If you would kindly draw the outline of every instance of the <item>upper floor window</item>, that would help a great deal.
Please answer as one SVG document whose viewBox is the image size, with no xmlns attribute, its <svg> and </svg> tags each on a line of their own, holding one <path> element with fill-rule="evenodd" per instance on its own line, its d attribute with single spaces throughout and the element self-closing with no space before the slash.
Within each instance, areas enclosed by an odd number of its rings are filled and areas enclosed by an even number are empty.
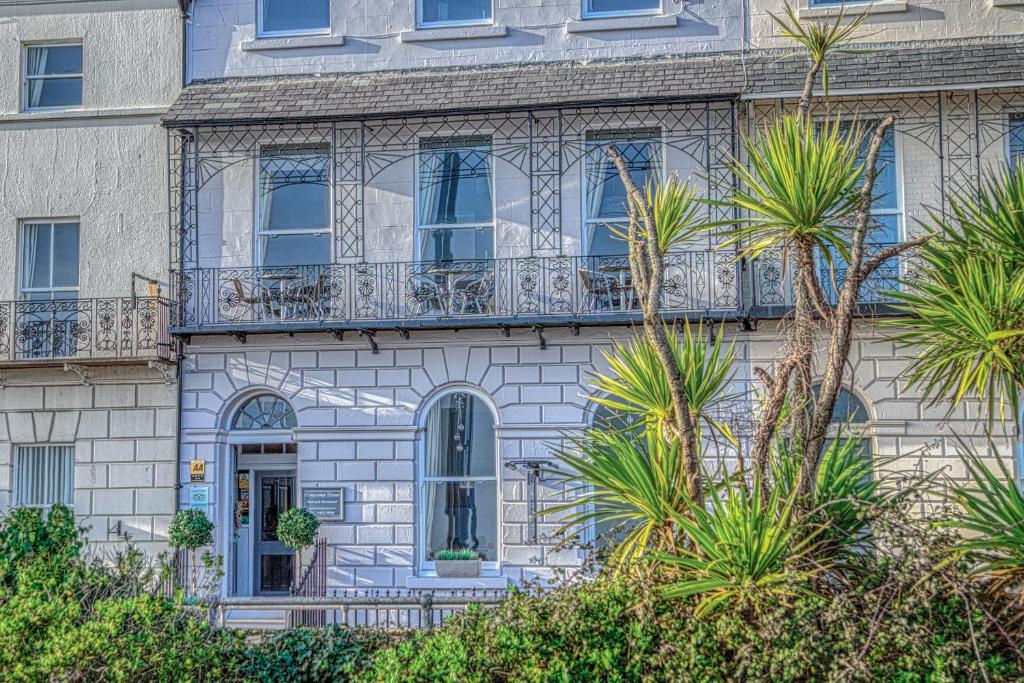
<svg viewBox="0 0 1024 683">
<path fill-rule="evenodd" d="M 257 233 L 257 262 L 263 266 L 322 265 L 331 261 L 330 217 L 330 154 L 322 147 L 280 147 L 264 150 L 259 162 L 256 215 Z"/>
<path fill-rule="evenodd" d="M 627 244 L 616 232 L 625 233 L 629 223 L 626 191 L 618 171 L 608 155 L 607 148 L 613 144 L 624 161 L 634 182 L 642 189 L 652 179 L 657 180 L 661 174 L 662 145 L 659 130 L 637 130 L 620 132 L 588 134 L 584 173 L 585 177 L 585 251 L 590 256 L 626 255 Z"/>
<path fill-rule="evenodd" d="M 661 11 L 661 0 L 584 0 L 584 18 L 595 17 L 622 16 L 645 14 L 654 14 Z"/>
<path fill-rule="evenodd" d="M 423 141 L 420 146 L 417 169 L 416 226 L 418 246 L 418 258 L 423 261 L 439 261 L 489 259 L 493 257 L 493 192 L 490 139 L 473 137 Z"/>
<path fill-rule="evenodd" d="M 418 26 L 425 27 L 488 23 L 492 18 L 492 0 L 418 0 Z"/>
<path fill-rule="evenodd" d="M 73 502 L 74 466 L 74 446 L 38 445 L 17 447 L 14 465 L 14 502 L 15 506 L 47 507 L 59 504 L 71 506 Z"/>
<path fill-rule="evenodd" d="M 281 36 L 328 32 L 330 28 L 330 0 L 258 0 L 258 35 L 263 36 Z"/>
<path fill-rule="evenodd" d="M 1014 164 L 1019 160 L 1024 162 L 1024 113 L 1017 112 L 1009 114 L 1009 126 L 1008 155 L 1010 164 Z"/>
<path fill-rule="evenodd" d="M 27 110 L 56 110 L 80 107 L 82 103 L 83 61 L 82 44 L 55 44 L 53 45 L 30 45 L 25 48 L 24 67 L 23 108 Z"/>
<path fill-rule="evenodd" d="M 38 222 L 24 222 L 21 227 L 19 265 L 19 292 L 22 299 L 34 300 L 77 298 L 79 286 L 79 223 L 68 221 Z"/>
</svg>

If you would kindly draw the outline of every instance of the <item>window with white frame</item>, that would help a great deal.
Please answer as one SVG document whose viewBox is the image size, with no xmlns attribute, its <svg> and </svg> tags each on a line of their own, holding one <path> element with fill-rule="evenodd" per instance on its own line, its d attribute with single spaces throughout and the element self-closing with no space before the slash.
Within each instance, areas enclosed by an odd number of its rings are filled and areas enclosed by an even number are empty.
<svg viewBox="0 0 1024 683">
<path fill-rule="evenodd" d="M 74 447 L 67 445 L 33 445 L 16 447 L 14 466 L 14 506 L 46 507 L 58 504 L 73 505 L 74 479 Z"/>
<path fill-rule="evenodd" d="M 469 392 L 456 391 L 440 397 L 429 410 L 424 427 L 424 450 L 423 475 L 420 486 L 425 569 L 430 569 L 436 553 L 443 550 L 469 549 L 477 552 L 485 563 L 496 566 L 498 549 L 498 483 L 496 471 L 496 436 L 494 415 L 482 399 Z"/>
<path fill-rule="evenodd" d="M 618 171 L 608 155 L 607 148 L 612 144 L 623 159 L 632 179 L 642 189 L 651 181 L 658 181 L 662 172 L 662 146 L 660 130 L 636 130 L 610 133 L 592 133 L 587 135 L 584 171 L 584 213 L 585 231 L 584 238 L 586 254 L 592 256 L 608 256 L 625 255 L 627 251 L 626 241 L 621 235 L 627 231 L 629 222 L 626 191 Z"/>
<path fill-rule="evenodd" d="M 869 427 L 870 417 L 867 407 L 861 400 L 846 388 L 841 388 L 837 396 L 836 401 L 830 420 L 830 435 L 825 442 L 823 452 L 827 450 L 839 435 L 841 429 L 843 441 L 857 441 L 856 452 L 870 463 L 872 456 L 871 437 L 866 433 Z M 816 385 L 812 388 L 813 401 L 820 393 L 820 386 Z M 869 479 L 871 475 L 870 469 L 866 474 Z"/>
<path fill-rule="evenodd" d="M 417 258 L 422 261 L 440 261 L 493 259 L 494 206 L 491 143 L 487 138 L 472 137 L 421 141 L 417 166 L 416 222 Z"/>
<path fill-rule="evenodd" d="M 1014 112 L 1009 115 L 1008 130 L 1008 159 L 1011 164 L 1015 164 L 1019 161 L 1024 161 L 1024 113 L 1020 112 Z"/>
<path fill-rule="evenodd" d="M 417 0 L 418 10 L 418 18 L 417 23 L 419 27 L 437 27 L 489 23 L 492 19 L 492 0 Z"/>
<path fill-rule="evenodd" d="M 656 14 L 661 12 L 662 0 L 584 0 L 584 18 L 641 15 Z"/>
<path fill-rule="evenodd" d="M 267 37 L 312 34 L 322 34 L 330 31 L 330 0 L 258 0 L 258 35 Z"/>
<path fill-rule="evenodd" d="M 55 110 L 82 107 L 83 75 L 83 49 L 81 44 L 25 45 L 24 61 L 23 110 Z"/>
<path fill-rule="evenodd" d="M 79 255 L 80 249 L 79 222 L 69 221 L 26 221 L 21 224 L 19 254 L 19 294 L 23 300 L 44 300 L 77 298 L 79 289 Z"/>
<path fill-rule="evenodd" d="M 265 149 L 260 157 L 257 184 L 256 210 L 257 264 L 266 267 L 328 264 L 331 260 L 330 202 L 330 154 L 324 147 L 280 147 Z"/>
</svg>

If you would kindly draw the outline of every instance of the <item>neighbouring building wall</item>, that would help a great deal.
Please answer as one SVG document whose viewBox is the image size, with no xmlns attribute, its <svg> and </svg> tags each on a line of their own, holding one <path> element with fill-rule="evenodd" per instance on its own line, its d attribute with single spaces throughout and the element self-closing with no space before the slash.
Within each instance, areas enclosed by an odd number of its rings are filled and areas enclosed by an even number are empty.
<svg viewBox="0 0 1024 683">
<path fill-rule="evenodd" d="M 867 17 L 856 40 L 870 43 L 963 38 L 985 36 L 1019 36 L 1024 30 L 1024 4 L 1018 0 L 933 0 L 909 3 L 903 0 L 879 0 L 875 2 L 848 2 L 841 10 L 851 17 L 866 13 Z M 786 3 L 782 0 L 752 0 L 749 5 L 750 16 L 749 31 L 751 48 L 792 47 L 792 40 L 781 36 L 777 25 L 771 15 L 784 16 Z M 809 0 L 795 0 L 788 3 L 795 8 L 800 19 L 829 21 L 840 12 L 840 3 Z"/>
<path fill-rule="evenodd" d="M 500 576 L 514 582 L 553 576 L 556 569 L 581 565 L 584 551 L 557 548 L 556 519 L 540 519 L 537 543 L 529 540 L 528 489 L 523 471 L 507 466 L 521 460 L 547 460 L 568 434 L 578 433 L 591 422 L 589 373 L 605 368 L 602 352 L 630 333 L 623 328 L 584 328 L 577 338 L 564 329 L 546 330 L 548 349 L 540 349 L 530 331 L 515 329 L 507 340 L 498 331 L 414 332 L 408 342 L 395 334 L 379 334 L 380 354 L 373 354 L 362 339 L 339 343 L 326 336 L 306 335 L 288 339 L 250 337 L 245 347 L 225 338 L 194 338 L 184 365 L 183 440 L 179 475 L 186 482 L 190 459 L 205 460 L 212 516 L 218 528 L 216 551 L 226 556 L 226 589 L 233 591 L 238 562 L 249 561 L 236 544 L 230 462 L 233 439 L 259 440 L 230 430 L 231 419 L 242 398 L 267 390 L 288 400 L 296 412 L 298 427 L 286 433 L 297 445 L 296 463 L 298 488 L 341 486 L 344 499 L 344 522 L 323 524 L 321 534 L 329 541 L 328 582 L 330 589 L 358 587 L 418 587 L 431 585 L 423 570 L 422 505 L 419 484 L 424 471 L 425 411 L 435 397 L 449 389 L 478 391 L 496 410 L 500 536 L 496 553 L 500 560 Z M 947 413 L 946 406 L 926 407 L 896 379 L 907 360 L 878 330 L 866 324 L 860 328 L 851 354 L 852 392 L 866 405 L 870 419 L 861 428 L 880 458 L 896 457 L 885 471 L 945 472 L 956 481 L 966 476 L 955 454 L 957 434 L 984 449 L 975 405 Z M 779 331 L 769 322 L 754 334 L 726 326 L 726 341 L 737 344 L 736 389 L 749 389 L 752 367 L 766 366 L 780 357 Z M 538 485 L 538 509 L 566 500 L 566 489 L 547 473 Z M 731 412 L 750 416 L 749 397 Z M 186 506 L 190 490 L 186 484 L 178 502 Z M 996 441 L 1009 454 L 1007 437 Z"/>
<path fill-rule="evenodd" d="M 91 370 L 90 384 L 83 384 L 75 375 L 57 368 L 6 371 L 0 394 L 0 511 L 17 502 L 13 494 L 17 447 L 26 445 L 71 446 L 74 454 L 73 510 L 87 528 L 92 550 L 103 551 L 126 539 L 153 553 L 167 549 L 167 529 L 176 504 L 176 480 L 177 386 L 155 370 L 126 367 Z"/>
<path fill-rule="evenodd" d="M 192 3 L 192 19 L 189 26 L 190 78 L 199 79 L 222 77 L 386 70 L 431 67 L 468 67 L 490 64 L 646 56 L 735 49 L 740 48 L 744 3 L 715 0 L 697 3 L 664 0 L 658 15 L 581 21 L 582 0 L 529 1 L 523 0 L 493 0 L 493 26 L 448 28 L 416 31 L 416 0 L 330 0 L 331 24 L 329 35 L 270 39 L 259 39 L 256 32 L 257 0 L 198 0 Z"/>
</svg>

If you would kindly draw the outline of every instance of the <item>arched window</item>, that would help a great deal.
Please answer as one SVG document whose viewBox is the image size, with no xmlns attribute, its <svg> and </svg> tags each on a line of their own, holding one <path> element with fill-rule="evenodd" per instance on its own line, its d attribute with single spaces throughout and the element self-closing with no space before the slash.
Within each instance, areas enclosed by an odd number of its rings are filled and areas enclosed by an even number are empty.
<svg viewBox="0 0 1024 683">
<path fill-rule="evenodd" d="M 427 415 L 425 427 L 425 452 L 421 493 L 425 550 L 424 560 L 432 562 L 436 553 L 441 550 L 468 549 L 476 551 L 485 562 L 496 562 L 498 543 L 498 510 L 495 441 L 495 418 L 488 406 L 479 398 L 469 392 L 453 392 L 443 396 L 434 403 Z"/>
<path fill-rule="evenodd" d="M 860 399 L 847 389 L 841 388 L 837 396 L 830 420 L 831 424 L 831 433 L 833 437 L 839 429 L 843 429 L 843 438 L 849 440 L 858 440 L 860 445 L 858 449 L 862 457 L 870 460 L 872 457 L 871 438 L 865 434 L 870 418 L 869 410 Z M 820 392 L 820 387 L 816 385 L 813 389 L 813 394 L 816 399 Z M 829 437 L 825 444 L 826 450 L 834 439 Z"/>
<path fill-rule="evenodd" d="M 293 429 L 298 425 L 294 411 L 289 403 L 283 399 L 272 394 L 260 394 L 246 401 L 237 411 L 232 421 L 231 430 L 238 430 Z"/>
</svg>

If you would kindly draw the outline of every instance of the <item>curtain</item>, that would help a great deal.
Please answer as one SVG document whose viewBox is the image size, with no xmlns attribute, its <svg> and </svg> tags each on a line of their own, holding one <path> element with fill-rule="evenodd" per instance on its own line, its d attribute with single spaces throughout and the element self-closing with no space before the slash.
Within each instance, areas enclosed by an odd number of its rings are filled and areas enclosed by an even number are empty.
<svg viewBox="0 0 1024 683">
<path fill-rule="evenodd" d="M 28 50 L 28 56 L 27 73 L 30 75 L 41 75 L 45 73 L 48 55 L 48 48 L 42 47 L 35 47 Z M 45 81 L 41 80 L 29 80 L 29 107 L 38 107 L 44 90 Z"/>
<path fill-rule="evenodd" d="M 32 287 L 37 275 L 36 271 L 38 252 L 39 231 L 43 226 L 37 224 L 24 224 L 22 232 L 22 251 L 21 255 L 22 283 L 23 288 Z"/>
<path fill-rule="evenodd" d="M 278 157 L 265 157 L 260 159 L 259 200 L 258 210 L 259 214 L 258 226 L 260 231 L 267 231 L 272 229 L 271 218 L 271 213 L 275 188 L 277 180 L 277 172 L 280 162 Z M 260 242 L 260 263 L 266 263 L 272 236 L 263 234 L 259 236 Z"/>
<path fill-rule="evenodd" d="M 60 503 L 72 505 L 73 498 L 74 448 L 69 446 L 29 446 L 18 448 L 16 466 L 17 470 L 16 493 L 16 504 L 31 506 L 48 506 Z"/>
<path fill-rule="evenodd" d="M 440 459 L 447 437 L 443 428 L 443 411 L 442 402 L 446 399 L 442 399 L 433 406 L 427 418 L 425 438 L 426 442 L 426 456 L 424 466 L 424 476 L 429 477 L 439 476 L 442 472 L 440 466 Z M 432 550 L 433 529 L 435 521 L 435 505 L 438 485 L 433 481 L 424 483 L 422 487 L 424 498 L 423 503 L 425 514 L 425 524 L 427 544 L 427 551 Z"/>
</svg>

